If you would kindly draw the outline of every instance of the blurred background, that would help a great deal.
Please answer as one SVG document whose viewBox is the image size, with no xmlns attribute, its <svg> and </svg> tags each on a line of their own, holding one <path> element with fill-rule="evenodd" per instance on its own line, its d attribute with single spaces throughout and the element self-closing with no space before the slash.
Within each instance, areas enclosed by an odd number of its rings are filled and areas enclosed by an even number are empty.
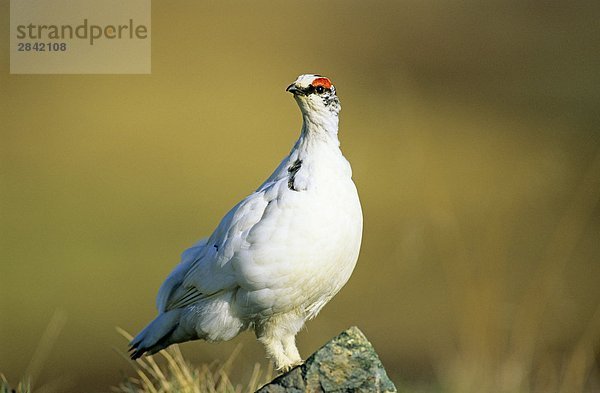
<svg viewBox="0 0 600 393">
<path fill-rule="evenodd" d="M 155 314 L 154 301 L 159 285 L 178 261 L 180 252 L 211 231 L 228 209 L 262 182 L 289 151 L 300 130 L 301 120 L 296 104 L 285 88 L 301 73 L 320 73 L 333 79 L 342 103 L 340 134 L 343 151 L 352 164 L 365 214 L 364 240 L 359 263 L 348 285 L 297 338 L 304 358 L 346 327 L 358 325 L 372 342 L 397 386 L 416 392 L 600 392 L 599 356 L 600 314 L 600 3 L 596 1 L 354 1 L 306 2 L 154 1 L 152 11 L 152 75 L 8 75 L 9 1 L 1 1 L 0 82 L 0 370 L 13 383 L 35 368 L 35 385 L 57 384 L 59 391 L 103 392 L 132 371 L 115 350 L 126 351 L 126 341 L 115 330 L 116 325 L 136 334 Z M 266 363 L 263 349 L 248 332 L 227 344 L 187 343 L 181 347 L 190 362 L 225 360 L 240 342 L 237 373 L 248 374 L 254 362 Z M 29 365 L 49 326 L 60 333 L 39 367 Z"/>
</svg>

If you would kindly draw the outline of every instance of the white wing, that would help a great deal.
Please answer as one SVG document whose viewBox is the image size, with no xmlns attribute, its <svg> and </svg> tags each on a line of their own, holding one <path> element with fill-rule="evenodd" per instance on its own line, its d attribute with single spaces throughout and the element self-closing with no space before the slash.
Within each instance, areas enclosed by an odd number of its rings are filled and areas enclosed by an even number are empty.
<svg viewBox="0 0 600 393">
<path fill-rule="evenodd" d="M 261 220 L 268 202 L 265 197 L 265 191 L 257 191 L 239 203 L 224 217 L 219 225 L 207 241 L 206 250 L 190 267 L 183 282 L 183 286 L 187 288 L 195 288 L 196 291 L 208 296 L 223 290 L 238 286 L 234 269 L 231 261 L 240 249 L 248 248 L 247 237 L 250 230 Z"/>
<path fill-rule="evenodd" d="M 187 272 L 192 264 L 200 254 L 208 239 L 206 238 L 200 240 L 191 247 L 182 253 L 180 262 L 170 274 L 161 286 L 157 295 L 156 304 L 159 313 L 162 313 L 171 308 L 169 305 L 174 290 L 180 287 Z"/>
<path fill-rule="evenodd" d="M 185 307 L 203 298 L 209 297 L 225 290 L 236 288 L 238 284 L 231 261 L 237 251 L 248 246 L 246 239 L 249 232 L 255 224 L 260 221 L 268 204 L 265 194 L 268 189 L 276 185 L 278 177 L 285 176 L 285 159 L 268 180 L 255 192 L 236 205 L 228 212 L 210 237 L 201 240 L 182 254 L 181 262 L 173 271 L 162 285 L 157 296 L 157 307 L 160 313 L 172 309 Z"/>
</svg>

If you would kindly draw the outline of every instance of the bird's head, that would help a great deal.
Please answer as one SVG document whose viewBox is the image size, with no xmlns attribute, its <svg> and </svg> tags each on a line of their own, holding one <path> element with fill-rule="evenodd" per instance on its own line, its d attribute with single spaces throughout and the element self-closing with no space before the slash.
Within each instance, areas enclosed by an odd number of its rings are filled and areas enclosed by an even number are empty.
<svg viewBox="0 0 600 393">
<path fill-rule="evenodd" d="M 304 116 L 326 117 L 337 116 L 342 107 L 336 94 L 335 88 L 329 79 L 320 75 L 310 74 L 300 75 L 291 85 L 285 90 L 293 94 Z"/>
</svg>

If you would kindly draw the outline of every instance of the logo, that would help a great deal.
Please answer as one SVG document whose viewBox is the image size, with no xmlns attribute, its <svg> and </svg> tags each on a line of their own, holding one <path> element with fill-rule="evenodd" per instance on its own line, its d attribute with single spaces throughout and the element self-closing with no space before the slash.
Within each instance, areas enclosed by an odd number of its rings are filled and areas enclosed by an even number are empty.
<svg viewBox="0 0 600 393">
<path fill-rule="evenodd" d="M 151 9 L 150 0 L 11 0 L 10 21 L 10 73 L 15 74 L 149 74 L 151 70 Z"/>
</svg>

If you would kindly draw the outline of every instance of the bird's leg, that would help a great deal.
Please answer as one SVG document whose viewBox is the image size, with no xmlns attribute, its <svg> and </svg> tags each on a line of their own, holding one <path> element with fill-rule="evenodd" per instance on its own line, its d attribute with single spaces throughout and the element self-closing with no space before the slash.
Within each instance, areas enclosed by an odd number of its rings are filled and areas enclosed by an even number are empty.
<svg viewBox="0 0 600 393">
<path fill-rule="evenodd" d="M 274 361 L 276 369 L 286 371 L 292 367 L 293 363 L 286 355 L 283 345 L 282 341 L 274 335 L 265 332 L 259 336 L 257 332 L 258 339 L 265 347 L 268 357 Z"/>
<path fill-rule="evenodd" d="M 257 324 L 255 331 L 258 339 L 265 347 L 269 357 L 273 359 L 278 370 L 287 371 L 302 362 L 299 353 L 295 344 L 295 336 L 304 323 L 304 319 L 300 316 L 294 313 L 289 313 L 272 317 L 263 323 Z"/>
<path fill-rule="evenodd" d="M 295 366 L 301 364 L 302 360 L 298 351 L 295 341 L 295 335 L 289 335 L 284 337 L 282 341 L 283 347 L 286 355 L 294 367 Z"/>
</svg>

